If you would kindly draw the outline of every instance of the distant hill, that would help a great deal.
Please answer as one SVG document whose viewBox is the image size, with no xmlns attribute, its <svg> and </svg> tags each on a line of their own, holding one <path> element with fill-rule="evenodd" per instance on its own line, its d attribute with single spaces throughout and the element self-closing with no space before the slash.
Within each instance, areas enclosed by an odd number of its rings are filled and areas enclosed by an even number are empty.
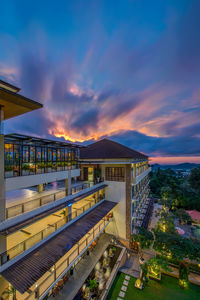
<svg viewBox="0 0 200 300">
<path fill-rule="evenodd" d="M 200 164 L 190 163 L 180 163 L 182 164 L 167 165 L 153 164 L 151 165 L 153 169 L 158 169 L 160 167 L 161 169 L 165 169 L 170 168 L 175 170 L 176 169 L 181 169 L 186 170 L 191 169 L 197 167 L 199 167 L 200 169 Z"/>
</svg>

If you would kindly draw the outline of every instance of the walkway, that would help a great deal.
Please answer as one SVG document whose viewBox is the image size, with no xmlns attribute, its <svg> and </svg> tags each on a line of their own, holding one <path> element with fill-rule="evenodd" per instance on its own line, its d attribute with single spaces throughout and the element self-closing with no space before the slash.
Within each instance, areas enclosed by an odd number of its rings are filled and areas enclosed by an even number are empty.
<svg viewBox="0 0 200 300">
<path fill-rule="evenodd" d="M 102 234 L 99 239 L 98 243 L 94 250 L 90 251 L 90 255 L 83 258 L 82 258 L 80 262 L 75 266 L 73 275 L 69 278 L 64 287 L 55 298 L 51 297 L 50 299 L 61 300 L 72 300 L 75 296 L 87 278 L 102 255 L 105 250 L 108 246 L 112 237 L 111 235 L 106 234 Z"/>
</svg>

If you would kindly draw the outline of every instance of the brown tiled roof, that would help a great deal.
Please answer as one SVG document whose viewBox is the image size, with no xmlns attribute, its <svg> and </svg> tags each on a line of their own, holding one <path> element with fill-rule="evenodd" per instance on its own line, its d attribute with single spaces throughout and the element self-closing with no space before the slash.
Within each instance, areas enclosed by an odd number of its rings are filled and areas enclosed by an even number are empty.
<svg viewBox="0 0 200 300">
<path fill-rule="evenodd" d="M 98 159 L 125 158 L 140 159 L 147 160 L 148 156 L 136 151 L 121 144 L 108 139 L 103 139 L 99 141 L 91 144 L 84 148 L 81 148 L 80 153 L 80 158 L 83 159 Z"/>
</svg>

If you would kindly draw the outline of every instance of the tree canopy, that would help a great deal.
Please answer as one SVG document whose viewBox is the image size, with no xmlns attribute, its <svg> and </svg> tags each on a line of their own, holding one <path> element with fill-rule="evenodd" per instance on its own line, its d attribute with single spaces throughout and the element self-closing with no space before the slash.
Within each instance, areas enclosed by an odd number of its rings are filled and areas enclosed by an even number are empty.
<svg viewBox="0 0 200 300">
<path fill-rule="evenodd" d="M 159 168 L 151 173 L 150 180 L 150 185 L 151 193 L 153 197 L 161 199 L 162 204 L 164 204 L 172 210 L 176 208 L 192 209 L 196 209 L 200 211 L 200 169 L 196 168 L 192 169 L 189 177 L 182 177 L 178 176 L 173 170 L 169 169 L 163 170 Z"/>
</svg>

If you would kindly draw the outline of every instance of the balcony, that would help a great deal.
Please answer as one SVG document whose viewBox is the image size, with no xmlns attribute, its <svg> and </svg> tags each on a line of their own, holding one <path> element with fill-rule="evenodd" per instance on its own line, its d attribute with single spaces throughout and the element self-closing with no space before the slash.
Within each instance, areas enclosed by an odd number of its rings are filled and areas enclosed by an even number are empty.
<svg viewBox="0 0 200 300">
<path fill-rule="evenodd" d="M 44 195 L 40 196 L 40 194 L 34 198 L 25 202 L 13 205 L 14 204 L 9 204 L 9 205 L 6 209 L 6 218 L 9 219 L 15 217 L 24 213 L 28 212 L 45 205 L 56 201 L 65 197 L 67 197 L 67 191 L 64 189 L 58 191 L 50 193 L 44 193 Z M 82 182 L 73 186 L 72 184 L 72 195 L 90 186 L 90 184 L 86 182 Z"/>
<path fill-rule="evenodd" d="M 44 297 L 53 287 L 58 281 L 74 264 L 108 225 L 112 220 L 112 209 L 118 204 L 110 201 L 104 201 L 92 210 L 71 225 L 61 231 L 52 238 L 47 241 L 44 245 L 39 247 L 33 252 L 6 268 L 0 268 L 1 275 L 9 281 L 21 294 L 16 294 L 21 296 L 20 299 L 32 299 Z"/>
<path fill-rule="evenodd" d="M 21 224 L 9 228 L 3 231 L 3 235 L 7 235 L 7 251 L 0 254 L 1 265 L 23 253 L 29 249 L 45 240 L 45 239 L 59 230 L 74 222 L 92 208 L 92 207 L 97 205 L 104 200 L 104 189 L 100 189 L 98 194 L 96 193 L 92 193 L 88 196 L 86 196 L 77 201 L 75 200 L 67 205 L 67 204 L 62 207 L 62 209 L 53 210 L 51 214 L 51 210 L 44 215 L 40 220 L 38 217 L 33 218 Z"/>
<path fill-rule="evenodd" d="M 141 174 L 135 178 L 133 178 L 133 184 L 136 185 L 145 177 L 151 172 L 151 167 L 150 167 Z"/>
</svg>

